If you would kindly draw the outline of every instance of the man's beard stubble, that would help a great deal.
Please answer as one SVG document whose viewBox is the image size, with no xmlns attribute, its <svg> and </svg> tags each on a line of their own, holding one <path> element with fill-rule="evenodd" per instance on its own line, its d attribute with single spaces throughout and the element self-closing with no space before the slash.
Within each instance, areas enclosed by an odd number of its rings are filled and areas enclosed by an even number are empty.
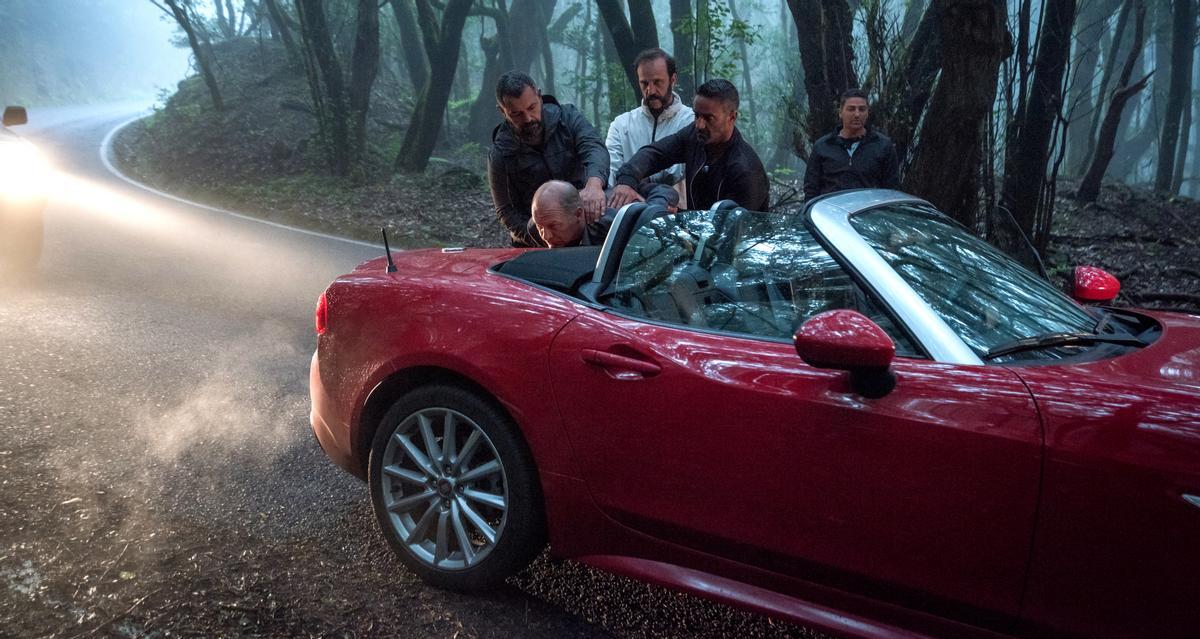
<svg viewBox="0 0 1200 639">
<path fill-rule="evenodd" d="M 542 125 L 539 120 L 538 122 L 529 122 L 518 130 L 518 135 L 524 144 L 537 145 L 542 141 Z"/>
</svg>

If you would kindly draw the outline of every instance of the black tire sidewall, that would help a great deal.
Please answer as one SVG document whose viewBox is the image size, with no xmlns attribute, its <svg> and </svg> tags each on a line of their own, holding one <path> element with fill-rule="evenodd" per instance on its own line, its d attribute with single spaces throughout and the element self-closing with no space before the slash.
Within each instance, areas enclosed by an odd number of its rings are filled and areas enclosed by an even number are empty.
<svg viewBox="0 0 1200 639">
<path fill-rule="evenodd" d="M 506 413 L 493 403 L 468 390 L 456 386 L 438 385 L 418 388 L 406 394 L 392 406 L 381 421 L 373 439 L 368 468 L 368 481 L 376 520 L 387 543 L 404 564 L 426 582 L 448 590 L 471 591 L 493 586 L 523 569 L 537 554 L 545 543 L 544 514 L 539 480 L 532 456 L 518 430 Z M 388 513 L 383 505 L 382 484 L 383 454 L 392 435 L 404 420 L 417 411 L 431 407 L 447 408 L 461 413 L 474 421 L 487 436 L 498 454 L 506 476 L 509 504 L 504 527 L 495 545 L 479 563 L 467 569 L 450 571 L 433 567 L 411 554 L 392 526 Z"/>
</svg>

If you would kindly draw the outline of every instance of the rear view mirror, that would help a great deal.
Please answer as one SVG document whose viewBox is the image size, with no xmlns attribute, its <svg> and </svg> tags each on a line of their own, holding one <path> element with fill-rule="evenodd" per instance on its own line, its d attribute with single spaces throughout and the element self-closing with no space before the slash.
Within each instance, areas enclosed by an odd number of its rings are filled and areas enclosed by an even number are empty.
<svg viewBox="0 0 1200 639">
<path fill-rule="evenodd" d="M 852 310 L 834 310 L 819 314 L 806 321 L 794 334 L 795 349 L 802 360 L 813 367 L 849 371 L 851 383 L 855 391 L 869 398 L 883 397 L 894 389 L 896 380 L 889 368 L 896 350 L 893 341 L 880 327 L 864 315 Z"/>
<path fill-rule="evenodd" d="M 3 126 L 9 126 L 22 125 L 27 123 L 27 115 L 25 107 L 15 106 L 9 106 L 5 108 L 3 115 Z"/>
<path fill-rule="evenodd" d="M 1102 304 L 1111 302 L 1116 298 L 1120 290 L 1120 283 L 1117 278 L 1100 268 L 1089 266 L 1077 266 L 1074 270 L 1071 295 L 1076 301 L 1086 304 Z"/>
</svg>

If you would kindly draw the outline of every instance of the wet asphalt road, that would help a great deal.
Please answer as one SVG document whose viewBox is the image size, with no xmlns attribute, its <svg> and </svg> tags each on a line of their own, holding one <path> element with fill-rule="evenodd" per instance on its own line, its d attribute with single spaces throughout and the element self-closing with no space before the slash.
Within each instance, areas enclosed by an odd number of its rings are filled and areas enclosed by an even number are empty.
<svg viewBox="0 0 1200 639">
<path fill-rule="evenodd" d="M 373 247 L 290 231 L 175 202 L 127 184 L 105 169 L 99 149 L 109 131 L 138 112 L 139 104 L 30 110 L 30 124 L 19 131 L 46 152 L 58 170 L 46 216 L 45 255 L 36 275 L 0 278 L 0 637 L 63 636 L 289 635 L 446 637 L 677 636 L 792 636 L 804 633 L 794 627 L 562 562 L 543 561 L 496 593 L 472 597 L 438 591 L 420 584 L 390 556 L 374 527 L 366 487 L 325 460 L 308 428 L 307 367 L 314 341 L 311 324 L 315 299 L 331 279 L 381 251 Z"/>
</svg>

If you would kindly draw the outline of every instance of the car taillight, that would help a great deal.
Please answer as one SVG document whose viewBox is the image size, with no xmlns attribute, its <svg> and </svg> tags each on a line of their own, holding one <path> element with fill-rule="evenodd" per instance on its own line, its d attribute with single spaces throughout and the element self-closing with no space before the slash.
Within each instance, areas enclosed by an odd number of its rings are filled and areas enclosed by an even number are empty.
<svg viewBox="0 0 1200 639">
<path fill-rule="evenodd" d="M 327 326 L 327 320 L 328 306 L 326 293 L 323 292 L 318 299 L 315 315 L 315 325 L 317 335 L 322 335 L 326 332 Z"/>
</svg>

